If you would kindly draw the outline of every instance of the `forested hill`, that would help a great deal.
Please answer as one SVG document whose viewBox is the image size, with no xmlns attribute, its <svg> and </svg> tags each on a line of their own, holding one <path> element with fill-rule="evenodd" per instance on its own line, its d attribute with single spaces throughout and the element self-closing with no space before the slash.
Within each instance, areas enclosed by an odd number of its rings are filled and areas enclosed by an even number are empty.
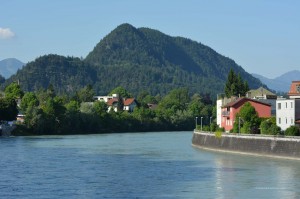
<svg viewBox="0 0 300 199">
<path fill-rule="evenodd" d="M 228 72 L 232 68 L 236 73 L 240 73 L 243 79 L 247 80 L 251 88 L 256 88 L 261 86 L 261 82 L 249 74 L 232 60 L 219 54 L 212 49 L 200 43 L 181 37 L 172 37 L 155 30 L 147 28 L 136 28 L 129 24 L 122 24 L 115 29 L 100 41 L 84 60 L 80 60 L 76 58 L 65 57 L 54 55 L 43 56 L 28 64 L 20 70 L 16 74 L 6 81 L 6 84 L 12 81 L 19 80 L 24 90 L 32 90 L 52 84 L 57 91 L 71 93 L 77 88 L 83 87 L 87 84 L 91 84 L 95 90 L 97 94 L 106 94 L 114 88 L 118 86 L 122 86 L 130 92 L 136 94 L 142 91 L 148 91 L 153 95 L 159 94 L 163 95 L 175 88 L 182 87 L 188 87 L 191 93 L 210 93 L 214 95 L 223 91 Z"/>
</svg>

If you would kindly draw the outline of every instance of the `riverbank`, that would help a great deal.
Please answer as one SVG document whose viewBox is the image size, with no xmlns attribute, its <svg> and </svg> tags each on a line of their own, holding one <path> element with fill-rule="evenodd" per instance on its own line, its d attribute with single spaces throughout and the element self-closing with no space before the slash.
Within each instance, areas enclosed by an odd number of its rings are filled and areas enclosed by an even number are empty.
<svg viewBox="0 0 300 199">
<path fill-rule="evenodd" d="M 279 158 L 290 159 L 295 159 L 300 160 L 300 138 L 296 137 L 284 137 L 272 136 L 256 135 L 234 134 L 228 134 L 224 133 L 220 136 L 217 136 L 213 133 L 206 132 L 194 131 L 192 140 L 192 144 L 194 147 L 211 150 L 218 151 L 226 152 L 243 154 L 259 156 L 263 156 Z"/>
</svg>

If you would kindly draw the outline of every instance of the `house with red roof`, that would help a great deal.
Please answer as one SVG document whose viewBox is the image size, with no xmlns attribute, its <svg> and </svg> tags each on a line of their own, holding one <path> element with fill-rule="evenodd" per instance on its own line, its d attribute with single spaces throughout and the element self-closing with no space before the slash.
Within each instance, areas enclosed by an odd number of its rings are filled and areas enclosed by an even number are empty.
<svg viewBox="0 0 300 199">
<path fill-rule="evenodd" d="M 124 111 L 133 112 L 134 109 L 137 105 L 137 100 L 136 102 L 135 98 L 126 98 L 122 99 L 123 101 L 123 109 Z M 112 98 L 107 101 L 108 108 L 108 112 L 112 109 L 116 112 L 120 111 L 118 109 L 119 98 Z"/>
<path fill-rule="evenodd" d="M 133 112 L 134 108 L 137 106 L 137 102 L 136 102 L 135 98 L 126 98 L 128 99 L 123 99 L 124 108 L 122 109 L 130 112 Z"/>
<path fill-rule="evenodd" d="M 258 114 L 259 117 L 268 118 L 266 117 L 271 117 L 271 104 L 262 102 L 257 100 L 244 97 L 240 98 L 238 98 L 228 103 L 222 107 L 221 112 L 221 127 L 223 127 L 226 131 L 230 131 L 233 127 L 236 117 L 235 119 L 237 112 L 238 114 L 240 110 L 245 103 L 248 102 L 253 106 Z"/>
</svg>

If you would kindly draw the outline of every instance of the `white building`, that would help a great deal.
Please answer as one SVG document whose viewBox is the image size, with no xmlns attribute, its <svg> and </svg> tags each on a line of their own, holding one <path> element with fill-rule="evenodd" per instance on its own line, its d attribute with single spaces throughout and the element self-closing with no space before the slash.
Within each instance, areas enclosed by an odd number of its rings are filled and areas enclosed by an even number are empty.
<svg viewBox="0 0 300 199">
<path fill-rule="evenodd" d="M 112 94 L 112 96 L 94 96 L 93 98 L 96 100 L 100 101 L 104 101 L 106 103 L 110 100 L 114 98 L 118 98 L 118 94 Z"/>
<path fill-rule="evenodd" d="M 261 88 L 249 90 L 246 95 L 246 97 L 260 101 L 264 102 L 265 103 L 271 104 L 271 115 L 275 116 L 276 114 L 276 100 L 280 98 L 275 94 L 268 90 L 262 87 L 259 87 Z"/>
<path fill-rule="evenodd" d="M 288 93 L 289 98 L 287 99 L 280 99 L 276 100 L 276 125 L 280 127 L 282 130 L 286 130 L 289 127 L 294 125 L 298 125 L 299 127 L 300 121 L 300 81 L 293 81 L 291 85 L 290 90 Z"/>
</svg>

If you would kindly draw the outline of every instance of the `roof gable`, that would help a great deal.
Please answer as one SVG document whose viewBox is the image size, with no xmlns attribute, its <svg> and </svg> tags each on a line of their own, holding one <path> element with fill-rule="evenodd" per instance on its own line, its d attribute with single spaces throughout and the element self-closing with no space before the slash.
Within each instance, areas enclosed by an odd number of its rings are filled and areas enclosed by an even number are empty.
<svg viewBox="0 0 300 199">
<path fill-rule="evenodd" d="M 262 87 L 261 87 L 257 89 L 253 89 L 247 92 L 248 97 L 247 95 L 247 97 L 252 98 L 259 96 L 270 95 L 274 95 L 275 97 L 275 94 L 268 90 Z"/>
<path fill-rule="evenodd" d="M 135 102 L 135 98 L 127 98 L 129 99 L 124 99 L 123 104 L 124 102 L 124 106 L 128 106 L 134 103 Z"/>
<path fill-rule="evenodd" d="M 288 93 L 289 96 L 293 96 L 297 95 L 296 96 L 300 95 L 300 81 L 292 81 L 292 83 L 290 87 L 290 89 Z"/>
<path fill-rule="evenodd" d="M 241 104 L 243 104 L 247 102 L 251 101 L 255 103 L 261 104 L 267 106 L 271 106 L 271 104 L 266 103 L 256 100 L 244 97 L 240 98 L 238 98 L 238 99 L 229 103 L 222 107 L 225 107 L 223 108 L 230 107 L 237 107 Z"/>
<path fill-rule="evenodd" d="M 111 98 L 113 99 L 109 99 L 107 102 L 107 105 L 110 106 L 114 105 L 113 104 L 118 102 L 118 98 Z"/>
</svg>

